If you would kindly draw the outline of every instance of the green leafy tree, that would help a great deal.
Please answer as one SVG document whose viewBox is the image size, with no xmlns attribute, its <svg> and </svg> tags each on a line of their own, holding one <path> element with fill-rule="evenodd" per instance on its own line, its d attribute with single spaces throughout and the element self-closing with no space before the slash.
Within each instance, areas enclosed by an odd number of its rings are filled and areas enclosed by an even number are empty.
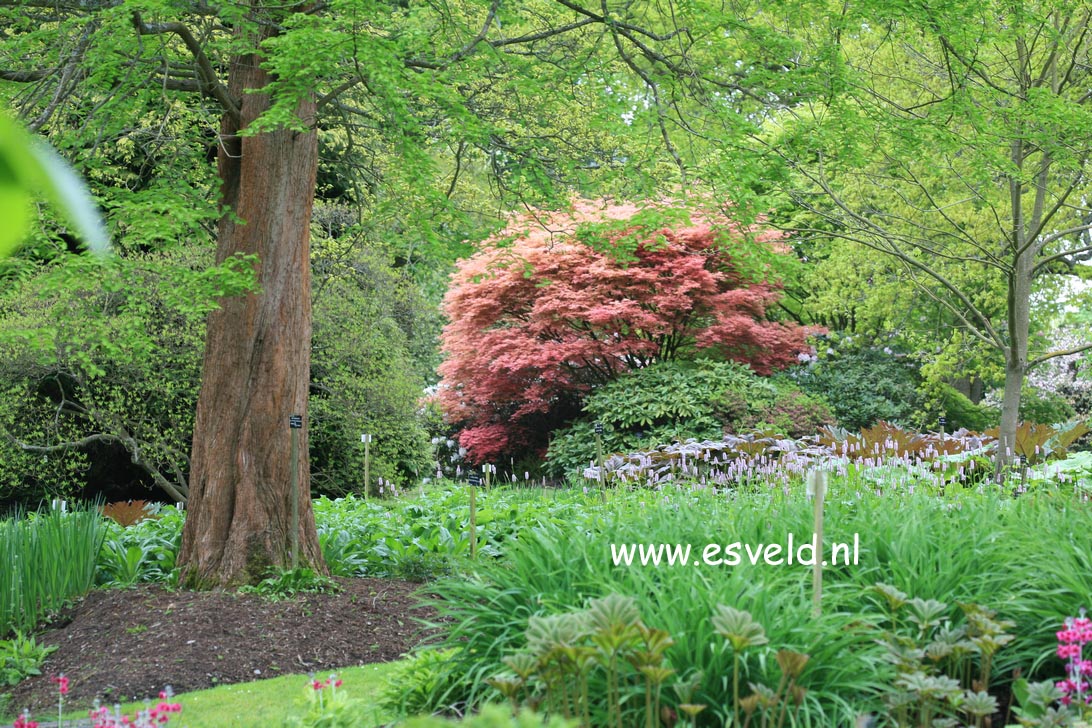
<svg viewBox="0 0 1092 728">
<path fill-rule="evenodd" d="M 267 564 L 284 564 L 291 529 L 287 416 L 306 413 L 311 339 L 309 234 L 315 190 L 333 194 L 342 181 L 352 180 L 354 202 L 371 206 L 381 229 L 427 228 L 422 250 L 457 230 L 460 180 L 492 179 L 503 200 L 537 202 L 604 184 L 647 193 L 657 182 L 691 182 L 687 159 L 704 160 L 697 172 L 712 180 L 718 168 L 746 167 L 745 161 L 685 145 L 702 120 L 729 128 L 724 109 L 760 109 L 775 87 L 788 98 L 802 93 L 779 35 L 750 21 L 751 7 L 726 12 L 716 3 L 673 6 L 522 0 L 517 6 L 474 0 L 377 6 L 360 2 L 286 5 L 126 1 L 115 3 L 2 0 L 0 20 L 5 41 L 0 52 L 0 89 L 35 131 L 55 136 L 66 153 L 103 172 L 110 198 L 164 216 L 163 207 L 188 217 L 191 231 L 215 226 L 218 262 L 238 254 L 255 255 L 260 290 L 228 301 L 210 315 L 192 458 L 191 501 L 180 560 L 189 584 L 227 584 L 256 579 Z M 298 538 L 306 561 L 321 569 L 321 554 L 305 498 Z M 336 173 L 319 177 L 319 133 L 348 160 Z M 210 204 L 176 205 L 179 200 L 198 201 L 218 189 L 220 208 L 209 217 Z M 301 495 L 308 492 L 308 462 L 302 457 L 295 476 Z M 683 96 L 697 97 L 694 120 L 679 116 Z M 216 175 L 201 172 L 201 155 L 217 159 Z M 743 188 L 729 196 L 747 211 L 751 197 Z M 115 224 L 148 224 L 146 216 L 133 216 Z M 741 68 L 724 58 L 755 58 Z"/>
<path fill-rule="evenodd" d="M 794 201 L 815 216 L 803 232 L 852 241 L 889 256 L 925 295 L 945 306 L 962 327 L 1003 359 L 1005 382 L 1000 431 L 999 466 L 1012 456 L 1023 381 L 1029 369 L 1068 350 L 1032 349 L 1031 324 L 1036 282 L 1046 275 L 1076 271 L 1092 251 L 1087 165 L 1092 147 L 1092 112 L 1087 87 L 1090 76 L 1089 11 L 1086 6 L 1052 2 L 894 5 L 859 1 L 838 8 L 809 27 L 829 32 L 825 39 L 836 59 L 825 99 L 787 108 L 771 126 L 770 148 L 785 160 L 794 175 L 786 187 Z M 981 286 L 1004 293 L 999 311 L 993 294 L 980 295 Z"/>
</svg>

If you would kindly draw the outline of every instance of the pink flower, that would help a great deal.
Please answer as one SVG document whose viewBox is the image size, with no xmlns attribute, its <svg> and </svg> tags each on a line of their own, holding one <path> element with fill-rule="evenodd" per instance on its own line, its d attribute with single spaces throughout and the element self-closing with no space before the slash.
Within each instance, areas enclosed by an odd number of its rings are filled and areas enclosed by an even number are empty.
<svg viewBox="0 0 1092 728">
<path fill-rule="evenodd" d="M 60 695 L 67 695 L 69 688 L 69 680 L 63 673 L 51 678 L 53 683 L 58 685 L 58 690 Z"/>
<path fill-rule="evenodd" d="M 1059 644 L 1057 648 L 1057 654 L 1060 659 L 1068 659 L 1079 658 L 1081 654 L 1081 649 L 1080 645 L 1072 644 Z"/>
</svg>

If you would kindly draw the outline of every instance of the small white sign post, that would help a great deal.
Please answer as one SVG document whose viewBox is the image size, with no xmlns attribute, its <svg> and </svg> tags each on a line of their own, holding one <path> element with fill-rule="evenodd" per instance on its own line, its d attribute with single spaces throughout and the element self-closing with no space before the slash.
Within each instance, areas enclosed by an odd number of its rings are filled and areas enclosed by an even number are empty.
<svg viewBox="0 0 1092 728">
<path fill-rule="evenodd" d="M 365 449 L 364 480 L 364 492 L 365 498 L 367 498 L 370 485 L 370 444 L 372 441 L 372 435 L 366 433 L 361 435 L 361 441 L 364 445 Z"/>
</svg>

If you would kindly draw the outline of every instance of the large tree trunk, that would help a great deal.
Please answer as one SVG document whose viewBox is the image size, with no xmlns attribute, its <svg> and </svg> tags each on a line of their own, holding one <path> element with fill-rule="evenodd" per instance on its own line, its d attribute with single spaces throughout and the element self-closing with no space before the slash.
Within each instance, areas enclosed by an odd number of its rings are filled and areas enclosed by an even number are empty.
<svg viewBox="0 0 1092 728">
<path fill-rule="evenodd" d="M 238 253 L 258 254 L 259 292 L 226 299 L 209 318 L 201 389 L 194 428 L 191 487 L 180 557 L 184 584 L 197 587 L 229 586 L 259 581 L 271 567 L 289 564 L 292 525 L 289 415 L 303 414 L 296 478 L 298 483 L 300 563 L 325 572 L 311 509 L 306 423 L 311 339 L 309 229 L 317 164 L 314 102 L 302 104 L 299 112 L 311 131 L 304 133 L 282 130 L 239 138 L 238 133 L 269 107 L 268 96 L 251 91 L 265 87 L 269 80 L 258 55 L 236 57 L 229 71 L 229 90 L 240 103 L 240 120 L 224 117 L 219 162 L 224 212 L 219 228 L 217 261 Z"/>
</svg>

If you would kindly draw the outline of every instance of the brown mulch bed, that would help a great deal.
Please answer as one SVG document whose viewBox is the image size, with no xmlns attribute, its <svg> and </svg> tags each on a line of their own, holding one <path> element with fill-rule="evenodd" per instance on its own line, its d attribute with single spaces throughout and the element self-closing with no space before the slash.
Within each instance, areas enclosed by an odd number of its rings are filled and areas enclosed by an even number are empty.
<svg viewBox="0 0 1092 728">
<path fill-rule="evenodd" d="M 177 693 L 295 673 L 324 672 L 343 667 L 394 660 L 413 647 L 423 637 L 417 620 L 430 616 L 413 595 L 420 585 L 381 579 L 337 579 L 343 588 L 337 593 L 304 594 L 276 602 L 258 595 L 219 591 L 205 592 L 171 591 L 159 586 L 95 590 L 59 615 L 37 638 L 39 644 L 59 646 L 43 665 L 41 676 L 25 680 L 12 690 L 9 711 L 28 707 L 34 712 L 56 708 L 56 688 L 49 677 L 63 673 L 71 679 L 66 704 L 75 709 L 89 706 L 96 697 L 108 703 L 153 697 L 167 684 Z"/>
</svg>

